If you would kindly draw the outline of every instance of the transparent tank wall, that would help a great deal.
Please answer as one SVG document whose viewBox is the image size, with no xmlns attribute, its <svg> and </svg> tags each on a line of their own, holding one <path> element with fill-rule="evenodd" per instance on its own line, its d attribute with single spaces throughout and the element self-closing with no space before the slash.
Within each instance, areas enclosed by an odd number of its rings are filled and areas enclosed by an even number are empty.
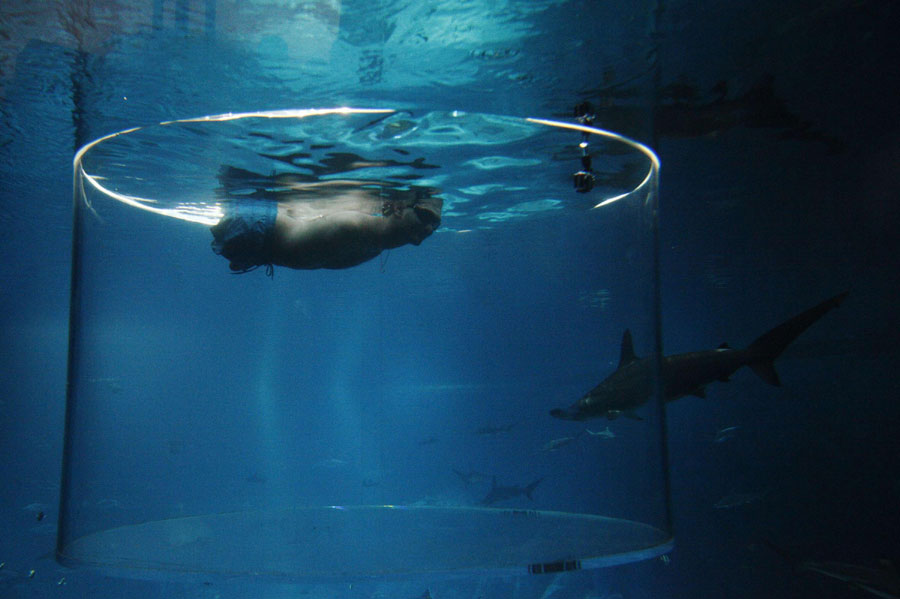
<svg viewBox="0 0 900 599">
<path fill-rule="evenodd" d="M 537 572 L 606 566 L 660 555 L 670 548 L 661 409 L 653 398 L 629 417 L 572 421 L 550 417 L 549 410 L 570 406 L 617 368 L 623 331 L 630 328 L 638 356 L 651 355 L 658 343 L 655 243 L 657 164 L 649 149 L 598 130 L 519 118 L 458 112 L 322 110 L 227 116 L 167 123 L 110 136 L 86 148 L 76 160 L 73 284 L 66 445 L 57 557 L 67 565 L 103 566 L 125 577 L 188 574 L 324 579 L 423 573 Z M 401 246 L 351 269 L 298 271 L 276 266 L 271 280 L 263 268 L 237 276 L 210 248 L 210 229 L 230 203 L 287 201 L 304 184 L 336 180 L 359 182 L 383 195 L 425 189 L 443 200 L 442 226 L 419 246 Z M 584 168 L 583 154 L 590 155 L 595 187 L 588 193 L 575 192 L 572 174 Z"/>
</svg>

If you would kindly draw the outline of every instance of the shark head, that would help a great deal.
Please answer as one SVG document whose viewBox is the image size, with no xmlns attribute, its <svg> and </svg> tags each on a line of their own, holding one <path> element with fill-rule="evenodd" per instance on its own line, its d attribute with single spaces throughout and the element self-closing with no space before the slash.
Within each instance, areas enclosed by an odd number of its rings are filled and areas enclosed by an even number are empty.
<svg viewBox="0 0 900 599">
<path fill-rule="evenodd" d="M 554 409 L 550 411 L 550 416 L 564 420 L 579 421 L 600 418 L 612 420 L 622 416 L 633 419 L 642 420 L 635 413 L 635 409 L 646 401 L 643 397 L 643 386 L 639 386 L 640 395 L 636 396 L 633 391 L 620 383 L 616 374 L 603 382 L 589 393 L 568 407 Z"/>
<path fill-rule="evenodd" d="M 588 417 L 585 412 L 580 409 L 578 403 L 577 403 L 567 408 L 558 408 L 554 409 L 549 412 L 551 416 L 559 419 L 577 421 L 584 420 Z"/>
<path fill-rule="evenodd" d="M 551 416 L 562 419 L 578 421 L 604 417 L 610 420 L 623 416 L 640 419 L 633 411 L 648 400 L 652 391 L 652 360 L 640 359 L 634 353 L 631 331 L 626 330 L 623 335 L 620 351 L 620 359 L 617 369 L 576 402 L 567 408 L 558 408 L 550 411 Z"/>
<path fill-rule="evenodd" d="M 556 408 L 550 411 L 550 415 L 561 420 L 583 420 L 579 416 L 578 410 L 573 407 L 567 408 Z"/>
<path fill-rule="evenodd" d="M 582 421 L 594 418 L 600 418 L 604 417 L 611 421 L 621 416 L 636 420 L 644 420 L 631 409 L 608 409 L 604 410 L 592 409 L 587 409 L 581 406 L 579 402 L 567 408 L 555 408 L 548 413 L 553 417 L 560 419 L 574 421 Z"/>
</svg>

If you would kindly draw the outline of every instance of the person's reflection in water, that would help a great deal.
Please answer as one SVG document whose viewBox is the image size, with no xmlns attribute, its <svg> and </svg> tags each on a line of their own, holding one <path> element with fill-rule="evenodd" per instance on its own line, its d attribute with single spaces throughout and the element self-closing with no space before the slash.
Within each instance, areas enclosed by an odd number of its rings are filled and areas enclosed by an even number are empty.
<svg viewBox="0 0 900 599">
<path fill-rule="evenodd" d="M 297 269 L 344 269 L 363 263 L 377 256 L 383 251 L 409 244 L 417 246 L 440 226 L 442 199 L 433 196 L 433 190 L 426 188 L 399 189 L 372 182 L 343 180 L 311 183 L 290 183 L 276 194 L 266 193 L 269 197 L 249 196 L 238 199 L 231 198 L 224 206 L 225 215 L 211 230 L 213 235 L 212 250 L 230 261 L 230 270 L 237 273 L 247 272 L 264 265 L 271 277 L 274 265 Z"/>
</svg>

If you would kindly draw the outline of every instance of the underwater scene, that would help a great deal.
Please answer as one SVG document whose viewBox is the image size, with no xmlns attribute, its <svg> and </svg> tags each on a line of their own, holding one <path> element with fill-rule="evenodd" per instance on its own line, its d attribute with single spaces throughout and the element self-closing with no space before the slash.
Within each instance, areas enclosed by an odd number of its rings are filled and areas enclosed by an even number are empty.
<svg viewBox="0 0 900 599">
<path fill-rule="evenodd" d="M 179 0 L 12 2 L 0 6 L 0 353 L 0 597 L 535 599 L 625 599 L 651 597 L 900 597 L 897 353 L 897 122 L 893 105 L 899 7 L 875 0 L 605 3 L 593 0 L 397 1 Z"/>
</svg>

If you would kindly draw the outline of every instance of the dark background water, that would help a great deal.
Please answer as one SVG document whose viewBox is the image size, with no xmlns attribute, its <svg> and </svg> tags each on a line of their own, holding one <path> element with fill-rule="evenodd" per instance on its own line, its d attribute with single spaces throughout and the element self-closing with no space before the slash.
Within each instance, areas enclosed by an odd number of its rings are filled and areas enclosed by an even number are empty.
<svg viewBox="0 0 900 599">
<path fill-rule="evenodd" d="M 710 389 L 708 399 L 684 398 L 668 409 L 670 470 L 677 545 L 669 564 L 616 569 L 582 579 L 556 596 L 602 596 L 601 588 L 627 596 L 850 597 L 866 595 L 839 582 L 795 571 L 766 542 L 804 558 L 869 564 L 898 555 L 898 449 L 896 259 L 898 131 L 895 103 L 898 9 L 896 3 L 860 0 L 822 2 L 669 2 L 661 8 L 655 30 L 639 19 L 630 21 L 598 2 L 403 4 L 298 4 L 292 13 L 281 4 L 231 6 L 219 3 L 5 3 L 0 10 L 0 170 L 0 250 L 0 482 L 0 595 L 15 597 L 72 596 L 233 596 L 225 589 L 126 583 L 62 571 L 46 557 L 53 548 L 62 446 L 71 234 L 71 157 L 78 145 L 107 132 L 173 117 L 301 105 L 336 105 L 360 99 L 387 102 L 412 92 L 417 104 L 519 115 L 567 115 L 576 102 L 587 99 L 600 107 L 598 124 L 651 142 L 662 157 L 662 278 L 664 345 L 667 353 L 745 343 L 786 317 L 842 290 L 851 291 L 844 305 L 804 335 L 778 364 L 784 387 L 769 388 L 748 371 Z M 648 63 L 631 96 L 604 38 L 629 34 Z M 466 590 L 470 596 L 514 596 L 515 584 Z M 258 587 L 245 594 L 291 595 L 296 589 Z M 734 438 L 715 443 L 716 430 L 738 426 Z M 647 98 L 656 96 L 654 127 L 647 126 Z M 278 35 L 278 25 L 293 20 L 295 36 Z M 714 507 L 730 495 L 739 505 Z M 421 595 L 413 585 L 400 596 Z"/>
</svg>

